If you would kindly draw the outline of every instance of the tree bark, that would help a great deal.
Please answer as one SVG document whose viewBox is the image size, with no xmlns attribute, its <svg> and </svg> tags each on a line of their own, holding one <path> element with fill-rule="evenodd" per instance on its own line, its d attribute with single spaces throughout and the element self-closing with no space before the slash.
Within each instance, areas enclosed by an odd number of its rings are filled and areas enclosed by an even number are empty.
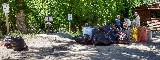
<svg viewBox="0 0 160 60">
<path fill-rule="evenodd" d="M 6 13 L 6 23 L 7 31 L 6 35 L 10 34 L 9 33 L 9 26 L 8 17 L 8 13 Z"/>
<path fill-rule="evenodd" d="M 26 21 L 27 22 L 25 17 L 25 13 L 23 12 L 25 12 L 24 7 L 25 7 L 24 2 L 24 0 L 18 0 L 17 3 L 17 8 L 18 10 L 16 16 L 16 23 L 18 30 L 24 33 L 28 33 L 27 25 Z"/>
<path fill-rule="evenodd" d="M 20 14 L 19 12 L 16 16 L 17 19 L 16 22 L 18 30 L 19 30 L 24 33 L 27 33 L 27 28 L 25 19 L 25 15 L 22 9 L 20 12 Z"/>
</svg>

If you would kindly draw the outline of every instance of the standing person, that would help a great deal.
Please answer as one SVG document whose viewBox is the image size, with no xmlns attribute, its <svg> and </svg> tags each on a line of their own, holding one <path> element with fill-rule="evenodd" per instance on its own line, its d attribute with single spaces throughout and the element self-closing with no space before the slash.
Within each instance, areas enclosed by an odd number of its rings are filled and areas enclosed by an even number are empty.
<svg viewBox="0 0 160 60">
<path fill-rule="evenodd" d="M 136 17 L 133 21 L 132 36 L 132 39 L 136 42 L 137 42 L 139 37 L 137 36 L 143 35 L 138 33 L 140 33 L 138 27 L 140 27 L 140 18 L 137 12 L 135 12 L 134 15 Z"/>
<path fill-rule="evenodd" d="M 117 15 L 117 19 L 116 17 L 115 22 L 116 28 L 118 28 L 120 30 L 122 30 L 122 25 L 120 19 L 120 15 Z"/>
<path fill-rule="evenodd" d="M 135 18 L 136 17 L 134 21 L 135 25 L 133 26 L 137 27 L 140 27 L 140 17 L 136 11 L 134 14 Z"/>
</svg>

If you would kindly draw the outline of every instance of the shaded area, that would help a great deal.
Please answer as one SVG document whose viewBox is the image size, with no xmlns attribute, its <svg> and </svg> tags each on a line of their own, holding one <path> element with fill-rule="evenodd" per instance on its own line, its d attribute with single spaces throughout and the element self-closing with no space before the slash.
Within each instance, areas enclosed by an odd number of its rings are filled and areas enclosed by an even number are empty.
<svg viewBox="0 0 160 60">
<path fill-rule="evenodd" d="M 47 33 L 47 35 L 56 35 L 62 38 L 67 38 L 72 39 L 73 38 L 70 34 L 64 33 Z"/>
<path fill-rule="evenodd" d="M 152 37 L 155 38 L 160 38 L 160 31 L 152 31 L 152 35 L 153 33 Z"/>
<path fill-rule="evenodd" d="M 32 59 L 34 60 L 41 59 L 48 60 L 46 59 L 57 60 L 138 60 L 142 59 L 153 60 L 159 60 L 160 58 L 160 42 L 154 42 L 154 40 L 147 41 L 146 43 L 132 43 L 127 45 L 123 44 L 113 44 L 109 46 L 99 46 L 85 45 L 81 45 L 77 43 L 73 40 L 67 40 L 68 38 L 53 39 L 55 38 L 53 37 L 38 37 L 33 40 L 29 40 L 31 41 L 27 42 L 28 43 L 35 41 L 35 42 L 32 47 L 32 45 L 28 45 L 29 47 L 29 51 L 15 52 L 17 51 L 11 51 L 8 57 L 3 57 L 3 59 Z M 36 46 L 36 44 L 42 45 L 50 44 L 49 46 L 41 47 Z M 42 42 L 46 42 L 44 43 L 42 44 Z M 40 43 L 37 42 L 40 41 Z M 53 43 L 50 43 L 51 42 Z"/>
</svg>

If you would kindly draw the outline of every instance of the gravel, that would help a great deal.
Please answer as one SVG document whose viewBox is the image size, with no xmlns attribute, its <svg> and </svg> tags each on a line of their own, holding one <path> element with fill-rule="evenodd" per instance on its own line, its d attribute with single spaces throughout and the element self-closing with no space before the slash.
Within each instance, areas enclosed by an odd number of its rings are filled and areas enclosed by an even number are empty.
<svg viewBox="0 0 160 60">
<path fill-rule="evenodd" d="M 22 38 L 24 38 L 27 45 L 28 45 L 29 49 L 28 51 L 14 51 L 11 49 L 7 49 L 3 46 L 0 46 L 0 60 L 9 60 L 13 59 L 24 60 L 160 60 L 160 40 L 156 39 L 153 40 L 157 42 L 154 42 L 151 40 L 144 43 L 132 43 L 127 45 L 123 44 L 113 44 L 109 46 L 103 46 L 81 45 L 75 42 L 74 40 L 70 39 L 69 38 L 71 38 L 70 36 L 64 37 L 62 34 L 49 34 L 51 35 L 43 34 L 39 34 L 35 35 L 26 35 Z"/>
</svg>

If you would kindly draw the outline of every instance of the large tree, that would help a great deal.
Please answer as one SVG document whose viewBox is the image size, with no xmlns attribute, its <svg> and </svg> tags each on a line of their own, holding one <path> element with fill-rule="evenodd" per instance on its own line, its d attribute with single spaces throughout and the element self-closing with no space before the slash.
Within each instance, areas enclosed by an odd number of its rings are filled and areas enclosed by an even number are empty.
<svg viewBox="0 0 160 60">
<path fill-rule="evenodd" d="M 91 21 L 91 25 L 93 26 L 97 25 L 100 26 L 103 24 L 108 24 L 114 22 L 114 20 L 116 17 L 116 15 L 120 15 L 123 17 L 121 18 L 130 17 L 132 14 L 133 16 L 133 8 L 143 5 L 144 5 L 158 1 L 159 0 L 35 0 L 0 0 L 0 6 L 5 2 L 10 4 L 10 8 L 9 19 L 10 27 L 11 31 L 18 30 L 22 31 L 20 32 L 24 32 L 26 33 L 28 29 L 30 33 L 31 32 L 35 32 L 39 30 L 39 29 L 43 29 L 45 27 L 44 23 L 45 25 L 44 17 L 47 16 L 52 16 L 54 21 L 52 22 L 53 26 L 53 28 L 52 30 L 56 32 L 61 31 L 68 31 L 68 22 L 67 18 L 68 14 L 69 13 L 73 14 L 73 20 L 74 20 L 72 24 L 72 31 L 81 31 L 82 26 L 88 21 Z M 1 10 L 0 13 L 0 30 L 3 32 L 5 32 L 5 19 L 4 14 Z M 0 8 L 2 11 L 2 7 L 0 7 Z"/>
<path fill-rule="evenodd" d="M 17 10 L 16 13 L 16 25 L 18 29 L 19 30 L 24 33 L 27 33 L 28 29 L 27 28 L 27 22 L 25 16 L 26 16 L 25 13 L 26 8 L 25 10 L 25 4 L 24 0 L 17 0 L 16 3 Z"/>
</svg>

